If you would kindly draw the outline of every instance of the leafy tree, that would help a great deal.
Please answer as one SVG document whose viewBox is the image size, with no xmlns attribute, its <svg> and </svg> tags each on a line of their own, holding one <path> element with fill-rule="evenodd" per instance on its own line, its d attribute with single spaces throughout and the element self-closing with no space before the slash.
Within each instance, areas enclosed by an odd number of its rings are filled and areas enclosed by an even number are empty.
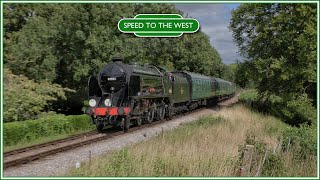
<svg viewBox="0 0 320 180">
<path fill-rule="evenodd" d="M 253 74 L 252 69 L 253 71 L 252 64 L 252 63 L 248 61 L 244 61 L 242 62 L 238 62 L 235 75 L 235 83 L 239 85 L 240 87 L 245 88 L 251 85 L 252 83 L 252 77 L 251 77 Z"/>
<path fill-rule="evenodd" d="M 256 85 L 260 95 L 260 100 L 264 102 L 271 101 L 272 97 L 276 97 L 282 102 L 276 102 L 283 105 L 282 116 L 291 121 L 300 123 L 304 121 L 310 122 L 310 118 L 314 118 L 315 110 L 310 101 L 316 102 L 315 93 L 312 89 L 316 89 L 316 75 L 317 9 L 317 4 L 292 4 L 284 3 L 282 4 L 244 4 L 240 6 L 232 12 L 232 19 L 230 24 L 230 28 L 233 32 L 233 37 L 239 47 L 241 54 L 248 60 L 239 66 L 241 74 L 237 74 L 239 84 L 244 84 L 247 78 L 253 80 Z M 302 110 L 305 108 L 311 109 L 309 111 Z M 305 104 L 304 108 L 299 105 Z M 309 93 L 307 99 L 306 93 Z"/>
<path fill-rule="evenodd" d="M 285 95 L 289 93 L 304 93 L 308 85 L 315 85 L 316 79 L 316 11 L 316 4 L 243 4 L 232 12 L 232 19 L 230 27 L 233 32 L 233 36 L 239 47 L 243 56 L 244 56 L 252 63 L 253 73 L 252 77 L 257 84 L 260 93 L 268 94 Z"/>
<path fill-rule="evenodd" d="M 223 75 L 223 79 L 233 82 L 235 82 L 237 68 L 237 64 L 235 63 L 233 64 L 226 65 L 224 66 Z"/>
<path fill-rule="evenodd" d="M 198 32 L 194 34 L 184 34 L 180 41 L 178 45 L 178 49 L 174 57 L 174 63 L 175 69 L 189 71 L 218 77 L 222 77 L 222 69 L 223 65 L 221 61 L 221 58 L 217 51 L 210 44 L 208 36 L 201 32 Z"/>
<path fill-rule="evenodd" d="M 29 79 L 23 75 L 14 75 L 9 69 L 5 68 L 4 71 L 4 108 L 4 122 L 18 121 L 35 118 L 35 116 L 44 110 L 50 111 L 50 104 L 57 100 L 66 98 L 65 92 L 70 92 L 71 90 L 67 88 L 63 88 L 57 84 L 53 84 L 46 82 L 38 83 L 33 80 Z"/>
</svg>

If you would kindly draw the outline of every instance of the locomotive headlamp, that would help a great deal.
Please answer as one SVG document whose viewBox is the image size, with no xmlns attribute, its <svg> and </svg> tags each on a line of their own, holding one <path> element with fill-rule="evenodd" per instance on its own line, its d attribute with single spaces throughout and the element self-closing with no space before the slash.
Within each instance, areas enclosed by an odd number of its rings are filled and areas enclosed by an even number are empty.
<svg viewBox="0 0 320 180">
<path fill-rule="evenodd" d="M 90 99 L 89 102 L 89 106 L 91 107 L 95 107 L 97 103 L 95 99 Z"/>
<path fill-rule="evenodd" d="M 111 100 L 110 99 L 106 99 L 104 102 L 105 106 L 111 106 Z"/>
<path fill-rule="evenodd" d="M 119 109 L 117 110 L 119 115 L 124 115 L 125 113 L 125 112 L 124 108 L 120 107 L 121 108 L 117 108 Z"/>
</svg>

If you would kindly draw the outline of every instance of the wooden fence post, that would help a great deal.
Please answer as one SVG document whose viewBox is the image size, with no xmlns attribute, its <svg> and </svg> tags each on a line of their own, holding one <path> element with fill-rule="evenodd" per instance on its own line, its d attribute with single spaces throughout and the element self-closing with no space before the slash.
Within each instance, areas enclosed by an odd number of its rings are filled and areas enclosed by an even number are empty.
<svg viewBox="0 0 320 180">
<path fill-rule="evenodd" d="M 254 146 L 252 145 L 245 145 L 243 159 L 240 169 L 240 176 L 250 176 L 250 170 L 252 158 L 253 150 L 254 150 Z"/>
<path fill-rule="evenodd" d="M 91 151 L 89 151 L 89 163 L 91 166 L 91 159 L 92 155 Z"/>
<path fill-rule="evenodd" d="M 268 153 L 268 149 L 266 149 L 265 152 L 262 162 L 260 163 L 257 171 L 255 176 L 260 176 L 261 170 L 261 169 L 263 166 Z"/>
</svg>

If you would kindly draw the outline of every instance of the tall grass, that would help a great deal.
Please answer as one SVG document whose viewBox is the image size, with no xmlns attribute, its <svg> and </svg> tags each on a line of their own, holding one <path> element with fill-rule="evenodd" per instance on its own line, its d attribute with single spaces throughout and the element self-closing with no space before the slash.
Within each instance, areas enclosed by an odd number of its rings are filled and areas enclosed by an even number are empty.
<svg viewBox="0 0 320 180">
<path fill-rule="evenodd" d="M 148 141 L 142 142 L 135 145 L 131 145 L 119 151 L 99 157 L 88 163 L 83 165 L 78 169 L 71 170 L 67 175 L 76 176 L 237 176 L 239 165 L 240 167 L 239 154 L 239 145 L 244 144 L 247 138 L 248 134 L 254 134 L 255 138 L 265 143 L 265 146 L 271 149 L 277 145 L 277 139 L 287 126 L 279 120 L 270 116 L 266 116 L 251 111 L 241 104 L 234 107 L 224 109 L 202 118 L 198 121 L 186 124 L 172 131 L 164 133 Z M 302 176 L 306 174 L 299 174 L 293 167 L 298 168 L 297 165 L 291 166 L 292 160 L 289 153 L 283 163 L 286 166 L 285 173 L 272 174 L 270 175 Z M 314 175 L 316 171 L 311 169 L 307 175 Z M 268 163 L 272 162 L 267 159 Z"/>
</svg>

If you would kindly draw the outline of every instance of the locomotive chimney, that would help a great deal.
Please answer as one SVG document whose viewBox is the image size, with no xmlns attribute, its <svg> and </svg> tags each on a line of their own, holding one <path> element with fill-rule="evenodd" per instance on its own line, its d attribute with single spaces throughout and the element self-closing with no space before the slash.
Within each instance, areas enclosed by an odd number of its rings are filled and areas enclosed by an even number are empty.
<svg viewBox="0 0 320 180">
<path fill-rule="evenodd" d="M 112 61 L 115 62 L 122 62 L 123 61 L 123 57 L 112 57 Z"/>
</svg>

